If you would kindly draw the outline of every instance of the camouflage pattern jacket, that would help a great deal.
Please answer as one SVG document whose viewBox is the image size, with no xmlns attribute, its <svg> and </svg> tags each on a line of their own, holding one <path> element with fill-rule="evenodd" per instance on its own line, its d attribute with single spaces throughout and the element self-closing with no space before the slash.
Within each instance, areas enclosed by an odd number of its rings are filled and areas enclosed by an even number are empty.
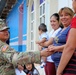
<svg viewBox="0 0 76 75">
<path fill-rule="evenodd" d="M 17 52 L 8 45 L 7 44 L 2 42 L 1 40 L 0 43 L 0 75 L 16 75 L 15 72 L 15 66 L 16 68 L 18 63 L 19 64 L 23 65 L 29 63 L 40 63 L 40 52 L 39 51 L 31 52 L 32 51 L 26 52 L 21 52 L 19 53 Z"/>
</svg>

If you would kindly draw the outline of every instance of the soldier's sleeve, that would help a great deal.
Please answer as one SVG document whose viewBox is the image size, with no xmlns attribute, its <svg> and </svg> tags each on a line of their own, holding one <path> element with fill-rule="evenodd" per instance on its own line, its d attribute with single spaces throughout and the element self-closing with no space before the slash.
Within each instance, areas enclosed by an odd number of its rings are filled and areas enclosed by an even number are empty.
<svg viewBox="0 0 76 75">
<path fill-rule="evenodd" d="M 18 55 L 21 57 L 19 57 L 17 62 L 20 64 L 25 64 L 32 63 L 36 63 L 40 64 L 41 60 L 40 53 L 40 51 L 27 51 Z"/>
<path fill-rule="evenodd" d="M 17 61 L 16 63 L 17 60 L 14 62 L 12 60 L 15 55 L 18 55 L 18 53 L 16 53 L 16 51 L 7 44 L 2 42 L 1 40 L 0 42 L 0 59 L 3 60 L 4 63 L 11 63 L 9 64 L 17 65 Z M 17 59 L 17 58 L 16 56 L 15 59 Z"/>
</svg>

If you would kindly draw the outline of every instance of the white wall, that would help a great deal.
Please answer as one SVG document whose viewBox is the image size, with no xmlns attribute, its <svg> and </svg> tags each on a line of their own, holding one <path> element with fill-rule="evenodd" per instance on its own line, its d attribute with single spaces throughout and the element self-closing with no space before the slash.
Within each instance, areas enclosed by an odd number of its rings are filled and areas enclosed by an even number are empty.
<svg viewBox="0 0 76 75">
<path fill-rule="evenodd" d="M 58 10 L 58 0 L 45 0 L 46 4 L 45 11 L 45 18 L 46 16 L 45 21 L 46 26 L 47 24 L 48 32 L 50 32 L 52 28 L 51 29 L 50 21 L 50 17 L 52 14 L 57 12 Z"/>
<path fill-rule="evenodd" d="M 71 8 L 72 8 L 72 0 L 69 0 L 68 6 Z"/>
<path fill-rule="evenodd" d="M 66 6 L 72 8 L 72 0 L 45 0 L 45 7 L 46 5 L 45 10 L 45 15 L 46 19 L 45 17 L 45 23 L 47 26 L 49 32 L 50 32 L 52 28 L 51 29 L 50 20 L 50 16 L 54 13 L 58 12 L 60 9 L 61 8 Z M 34 8 L 35 6 L 34 11 L 35 11 L 34 15 L 35 19 L 34 24 L 34 32 L 35 38 L 34 36 L 34 41 L 37 40 L 38 40 L 38 34 L 37 36 L 38 32 L 37 28 L 38 30 L 39 21 L 40 17 L 39 19 L 39 0 L 33 0 L 29 0 L 28 7 L 28 12 L 27 16 L 28 14 L 27 19 L 28 19 L 27 26 L 27 31 L 28 29 L 27 34 L 27 50 L 30 50 L 31 47 L 30 42 L 30 32 L 29 28 L 30 28 L 31 17 L 29 16 L 31 16 L 30 12 L 32 3 L 34 1 Z M 34 43 L 34 50 L 37 50 L 37 46 L 35 42 Z"/>
<path fill-rule="evenodd" d="M 66 6 L 72 8 L 72 0 L 58 0 L 58 12 L 59 10 L 59 9 Z"/>
</svg>

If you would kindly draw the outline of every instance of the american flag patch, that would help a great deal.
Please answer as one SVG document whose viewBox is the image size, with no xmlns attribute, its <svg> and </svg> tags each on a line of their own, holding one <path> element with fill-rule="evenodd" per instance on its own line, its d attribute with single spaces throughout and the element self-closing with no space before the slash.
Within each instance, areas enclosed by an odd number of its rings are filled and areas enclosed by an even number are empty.
<svg viewBox="0 0 76 75">
<path fill-rule="evenodd" d="M 7 50 L 8 46 L 9 45 L 4 45 L 2 48 L 2 52 L 5 52 Z"/>
</svg>

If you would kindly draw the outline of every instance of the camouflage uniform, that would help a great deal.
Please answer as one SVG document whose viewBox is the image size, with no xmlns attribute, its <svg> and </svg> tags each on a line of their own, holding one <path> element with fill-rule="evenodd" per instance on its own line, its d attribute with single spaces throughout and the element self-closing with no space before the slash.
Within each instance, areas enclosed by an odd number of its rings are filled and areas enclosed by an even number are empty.
<svg viewBox="0 0 76 75">
<path fill-rule="evenodd" d="M 7 44 L 2 42 L 1 40 L 0 43 L 0 75 L 15 75 L 15 68 L 17 65 L 18 64 L 25 65 L 23 64 L 34 63 L 40 63 L 40 55 L 39 51 L 33 52 L 29 51 L 31 52 L 27 52 L 21 53 L 23 52 L 19 53 L 16 53 L 14 49 L 10 48 Z"/>
<path fill-rule="evenodd" d="M 27 51 L 23 53 L 19 53 L 18 57 L 19 55 L 17 62 L 22 65 L 30 63 L 36 63 L 40 64 L 41 63 L 40 52 L 41 51 Z"/>
<path fill-rule="evenodd" d="M 15 52 L 13 49 L 9 48 L 10 49 L 6 48 L 9 46 L 7 45 L 1 41 L 0 42 L 0 75 L 15 75 L 15 71 L 13 70 L 15 70 L 13 65 L 12 64 L 12 57 Z M 7 49 L 7 50 L 6 51 L 6 49 Z"/>
<path fill-rule="evenodd" d="M 17 52 L 13 49 L 7 44 L 3 42 L 0 40 L 0 75 L 17 75 L 15 73 L 15 69 L 17 66 L 17 64 L 19 64 L 23 65 L 29 63 L 40 63 L 40 52 L 38 51 L 30 52 L 32 51 L 27 52 L 25 52 L 21 53 L 23 52 L 19 53 Z M 0 19 L 0 31 L 1 31 L 8 28 L 4 23 L 4 21 L 3 23 Z"/>
</svg>

